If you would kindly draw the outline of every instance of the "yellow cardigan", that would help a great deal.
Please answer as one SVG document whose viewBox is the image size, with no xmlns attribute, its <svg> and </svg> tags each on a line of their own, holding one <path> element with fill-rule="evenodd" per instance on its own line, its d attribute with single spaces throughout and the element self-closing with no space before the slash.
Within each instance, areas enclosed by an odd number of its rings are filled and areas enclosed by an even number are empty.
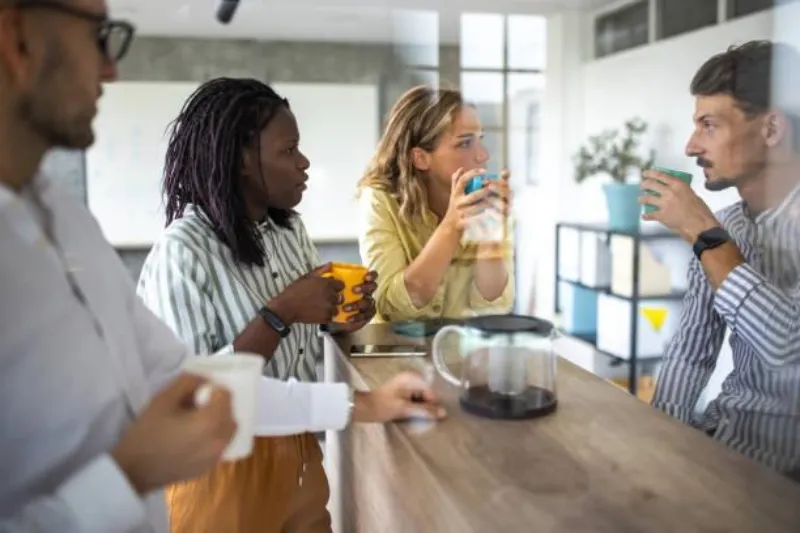
<svg viewBox="0 0 800 533">
<path fill-rule="evenodd" d="M 476 246 L 461 243 L 444 278 L 434 297 L 426 306 L 419 308 L 413 304 L 406 287 L 403 275 L 405 269 L 418 255 L 436 228 L 438 223 L 434 214 L 427 211 L 421 223 L 414 225 L 400 216 L 398 203 L 391 194 L 381 190 L 367 188 L 362 190 L 359 202 L 359 245 L 362 262 L 378 274 L 378 288 L 374 295 L 377 310 L 375 322 L 384 322 L 445 317 L 454 318 L 494 313 L 506 313 L 512 311 L 514 298 L 514 273 L 513 244 L 510 239 L 506 242 L 504 259 L 509 279 L 502 294 L 494 301 L 484 300 L 473 281 L 473 271 L 476 260 Z"/>
</svg>

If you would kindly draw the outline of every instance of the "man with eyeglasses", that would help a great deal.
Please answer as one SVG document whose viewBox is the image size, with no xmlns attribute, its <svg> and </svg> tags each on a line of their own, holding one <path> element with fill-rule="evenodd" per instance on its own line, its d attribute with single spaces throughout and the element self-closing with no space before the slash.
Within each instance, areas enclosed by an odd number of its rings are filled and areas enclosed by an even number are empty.
<svg viewBox="0 0 800 533">
<path fill-rule="evenodd" d="M 125 55 L 135 31 L 129 23 L 108 18 L 104 0 L 0 0 L 0 313 L 0 500 L 0 532 L 88 533 L 143 532 L 166 533 L 169 529 L 161 487 L 200 475 L 216 463 L 235 430 L 228 393 L 215 389 L 208 404 L 200 408 L 192 401 L 203 379 L 179 373 L 189 354 L 186 347 L 137 299 L 132 280 L 88 211 L 36 172 L 46 151 L 54 147 L 85 149 L 94 141 L 92 126 L 103 84 L 116 78 L 116 62 Z M 436 418 L 444 415 L 433 392 L 417 374 L 403 373 L 371 392 L 353 392 L 344 384 L 287 383 L 263 377 L 259 385 L 259 434 L 267 436 L 342 428 L 350 421 L 381 422 L 421 414 Z"/>
</svg>

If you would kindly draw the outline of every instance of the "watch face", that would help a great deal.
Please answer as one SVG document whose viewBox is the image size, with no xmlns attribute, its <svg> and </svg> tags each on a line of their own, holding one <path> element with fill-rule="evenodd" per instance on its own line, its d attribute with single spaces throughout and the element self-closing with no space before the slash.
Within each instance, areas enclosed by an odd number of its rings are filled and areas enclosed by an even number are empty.
<svg viewBox="0 0 800 533">
<path fill-rule="evenodd" d="M 727 242 L 731 242 L 732 239 L 726 230 L 720 226 L 715 228 L 712 228 L 700 234 L 697 240 L 694 244 L 693 249 L 695 256 L 699 259 L 704 251 L 717 247 Z"/>
<path fill-rule="evenodd" d="M 273 312 L 267 308 L 263 308 L 259 313 L 266 322 L 271 327 L 282 337 L 288 335 L 289 329 L 287 325 Z"/>
<path fill-rule="evenodd" d="M 727 231 L 721 227 L 717 227 L 708 230 L 702 233 L 700 237 L 704 241 L 709 244 L 717 244 L 723 242 L 729 241 L 730 237 Z"/>
</svg>

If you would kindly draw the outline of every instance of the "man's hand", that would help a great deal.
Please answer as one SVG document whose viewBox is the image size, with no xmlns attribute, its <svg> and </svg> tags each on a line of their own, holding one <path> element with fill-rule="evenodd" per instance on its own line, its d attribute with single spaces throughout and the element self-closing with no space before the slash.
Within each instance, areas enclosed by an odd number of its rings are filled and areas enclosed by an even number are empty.
<svg viewBox="0 0 800 533">
<path fill-rule="evenodd" d="M 419 417 L 434 419 L 443 419 L 446 415 L 445 410 L 441 407 L 437 396 L 421 375 L 415 372 L 407 371 L 398 374 L 376 389 L 368 392 L 356 392 L 354 400 L 353 420 L 357 422 L 384 422 Z"/>
<path fill-rule="evenodd" d="M 642 193 L 639 200 L 640 204 L 656 206 L 657 210 L 643 215 L 643 219 L 661 222 L 665 226 L 681 235 L 689 243 L 694 244 L 700 234 L 709 229 L 720 226 L 719 222 L 706 204 L 691 188 L 687 183 L 675 177 L 653 170 L 648 170 L 643 173 L 644 178 L 641 185 Z M 659 196 L 648 194 L 647 191 L 656 192 Z"/>
<path fill-rule="evenodd" d="M 236 424 L 233 417 L 230 393 L 223 389 L 214 388 L 208 403 L 201 407 L 197 407 L 194 400 L 197 389 L 206 382 L 203 378 L 190 374 L 182 374 L 155 397 L 131 426 L 127 428 L 111 454 L 136 491 L 141 495 L 177 482 L 193 478 L 204 473 L 217 463 L 236 430 Z"/>
</svg>

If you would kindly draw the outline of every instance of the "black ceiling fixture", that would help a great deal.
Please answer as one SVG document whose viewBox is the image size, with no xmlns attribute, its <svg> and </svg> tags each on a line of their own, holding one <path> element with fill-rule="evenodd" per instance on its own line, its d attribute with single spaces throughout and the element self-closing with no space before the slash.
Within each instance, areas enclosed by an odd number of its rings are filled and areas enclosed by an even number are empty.
<svg viewBox="0 0 800 533">
<path fill-rule="evenodd" d="M 217 20 L 222 24 L 226 24 L 230 23 L 237 9 L 239 4 L 239 0 L 221 0 L 217 9 L 216 16 Z"/>
</svg>

